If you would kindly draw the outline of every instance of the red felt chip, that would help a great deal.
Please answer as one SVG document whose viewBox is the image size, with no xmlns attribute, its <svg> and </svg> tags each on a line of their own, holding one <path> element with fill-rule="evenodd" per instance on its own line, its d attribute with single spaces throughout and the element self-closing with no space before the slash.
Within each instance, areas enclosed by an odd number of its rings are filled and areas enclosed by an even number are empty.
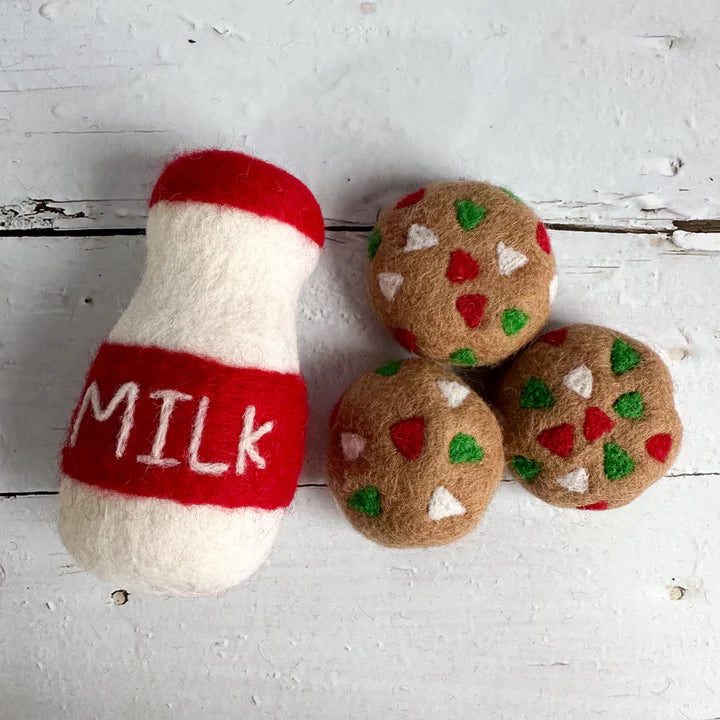
<svg viewBox="0 0 720 720">
<path fill-rule="evenodd" d="M 390 431 L 391 440 L 400 453 L 407 458 L 414 460 L 420 456 L 423 444 L 424 424 L 424 418 L 417 416 L 411 418 L 405 419 L 398 422 L 391 426 Z"/>
<path fill-rule="evenodd" d="M 342 400 L 342 395 L 337 401 L 332 409 L 329 421 L 329 425 L 332 426 L 334 425 L 337 419 L 339 412 L 340 407 Z"/>
<path fill-rule="evenodd" d="M 601 437 L 608 432 L 615 426 L 615 422 L 603 411 L 598 407 L 589 407 L 586 411 L 583 429 L 584 436 L 589 442 L 593 442 Z"/>
<path fill-rule="evenodd" d="M 596 503 L 578 507 L 578 509 L 598 511 L 608 509 L 608 505 L 607 501 L 600 501 Z"/>
<path fill-rule="evenodd" d="M 661 433 L 650 437 L 646 442 L 646 449 L 649 455 L 660 462 L 665 462 L 672 446 L 672 438 L 670 434 L 665 433 Z"/>
<path fill-rule="evenodd" d="M 473 328 L 477 327 L 482 320 L 487 300 L 487 296 L 476 294 L 469 294 L 458 297 L 456 303 L 456 307 L 468 327 Z"/>
<path fill-rule="evenodd" d="M 538 443 L 551 452 L 563 458 L 567 458 L 572 452 L 574 441 L 574 425 L 565 423 L 554 427 L 543 430 L 537 437 Z"/>
<path fill-rule="evenodd" d="M 542 222 L 538 222 L 536 229 L 536 239 L 537 243 L 543 251 L 549 254 L 551 253 L 551 248 L 550 239 L 545 227 Z"/>
<path fill-rule="evenodd" d="M 538 341 L 557 346 L 561 346 L 565 341 L 568 330 L 567 328 L 560 328 L 546 333 L 539 337 Z"/>
<path fill-rule="evenodd" d="M 479 274 L 479 269 L 477 261 L 468 253 L 459 249 L 455 249 L 450 256 L 450 261 L 446 271 L 446 277 L 452 282 L 459 283 L 474 279 Z"/>
<path fill-rule="evenodd" d="M 408 330 L 403 328 L 396 328 L 392 330 L 393 336 L 400 345 L 410 352 L 418 354 L 415 334 Z"/>
<path fill-rule="evenodd" d="M 420 189 L 409 194 L 405 196 L 396 203 L 396 209 L 406 208 L 415 204 L 424 198 L 425 190 L 424 188 L 420 188 Z"/>
</svg>

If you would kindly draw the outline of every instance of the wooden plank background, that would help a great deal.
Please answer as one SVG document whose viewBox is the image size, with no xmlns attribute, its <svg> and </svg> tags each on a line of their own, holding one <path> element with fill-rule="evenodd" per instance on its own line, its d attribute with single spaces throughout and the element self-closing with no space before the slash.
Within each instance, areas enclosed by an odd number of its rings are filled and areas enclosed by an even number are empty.
<svg viewBox="0 0 720 720">
<path fill-rule="evenodd" d="M 465 715 L 494 719 L 710 720 L 720 716 L 720 666 L 718 656 L 720 456 L 719 198 L 720 8 L 716 0 L 608 0 L 603 3 L 467 0 L 417 1 L 221 0 L 171 2 L 24 0 L 0 6 L 0 389 L 0 719 L 90 718 L 372 718 L 454 720 Z M 250 582 L 218 599 L 182 600 L 123 594 L 73 567 L 55 532 L 56 453 L 91 355 L 129 300 L 142 270 L 146 197 L 165 157 L 182 149 L 209 145 L 246 149 L 297 172 L 316 192 L 327 218 L 328 240 L 318 269 L 303 292 L 298 317 L 302 366 L 309 383 L 312 407 L 307 459 L 297 496 L 271 559 Z M 503 483 L 479 530 L 454 546 L 426 551 L 386 551 L 357 536 L 333 505 L 322 475 L 325 428 L 331 405 L 356 374 L 401 354 L 370 313 L 364 291 L 365 237 L 380 205 L 430 179 L 463 176 L 488 179 L 510 186 L 549 222 L 561 281 L 552 324 L 585 321 L 610 325 L 652 342 L 671 367 L 687 436 L 674 470 L 627 509 L 593 514 L 553 509 L 511 483 Z"/>
</svg>

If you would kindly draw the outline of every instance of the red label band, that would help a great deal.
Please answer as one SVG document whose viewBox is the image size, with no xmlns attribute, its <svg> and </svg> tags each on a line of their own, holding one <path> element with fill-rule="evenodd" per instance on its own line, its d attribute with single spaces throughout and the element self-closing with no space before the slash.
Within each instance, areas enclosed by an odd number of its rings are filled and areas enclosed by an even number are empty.
<svg viewBox="0 0 720 720">
<path fill-rule="evenodd" d="M 73 415 L 62 457 L 62 472 L 81 482 L 132 495 L 170 499 L 181 503 L 271 509 L 289 506 L 294 494 L 303 459 L 307 405 L 304 380 L 298 375 L 227 366 L 198 356 L 151 347 L 139 347 L 103 343 L 87 377 L 85 388 Z"/>
</svg>

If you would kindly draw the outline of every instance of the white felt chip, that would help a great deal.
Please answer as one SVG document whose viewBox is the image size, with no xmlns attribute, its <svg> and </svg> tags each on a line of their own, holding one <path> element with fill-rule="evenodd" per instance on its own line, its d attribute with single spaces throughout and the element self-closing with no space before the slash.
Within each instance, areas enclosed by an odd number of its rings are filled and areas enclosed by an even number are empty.
<svg viewBox="0 0 720 720">
<path fill-rule="evenodd" d="M 586 469 L 582 467 L 579 467 L 557 479 L 557 483 L 571 492 L 582 493 L 586 492 L 588 488 L 588 473 Z"/>
<path fill-rule="evenodd" d="M 429 503 L 428 514 L 431 520 L 439 520 L 448 517 L 462 515 L 466 513 L 466 509 L 459 500 L 443 486 L 438 486 L 434 490 Z"/>
<path fill-rule="evenodd" d="M 352 433 L 341 433 L 341 443 L 344 459 L 351 461 L 357 459 L 362 453 L 366 445 L 366 439 L 359 435 Z"/>
<path fill-rule="evenodd" d="M 436 234 L 426 227 L 418 224 L 413 224 L 409 229 L 407 236 L 406 244 L 404 248 L 405 253 L 429 248 L 439 244 L 439 240 Z"/>
<path fill-rule="evenodd" d="M 447 401 L 450 408 L 456 408 L 461 405 L 470 393 L 470 389 L 461 383 L 455 381 L 439 380 L 438 379 L 437 384 L 440 391 Z"/>
<path fill-rule="evenodd" d="M 558 277 L 556 273 L 551 280 L 549 286 L 549 302 L 551 306 L 553 304 L 557 294 L 558 286 Z"/>
<path fill-rule="evenodd" d="M 499 242 L 496 248 L 498 257 L 498 264 L 501 275 L 509 276 L 514 272 L 528 263 L 528 257 L 522 253 L 506 245 L 502 242 Z"/>
<path fill-rule="evenodd" d="M 393 301 L 404 280 L 402 275 L 395 273 L 379 273 L 377 277 L 380 290 L 384 296 L 389 301 Z"/>
<path fill-rule="evenodd" d="M 566 374 L 563 380 L 564 385 L 585 399 L 589 399 L 592 393 L 593 383 L 593 377 L 589 368 L 584 364 L 575 368 Z"/>
</svg>

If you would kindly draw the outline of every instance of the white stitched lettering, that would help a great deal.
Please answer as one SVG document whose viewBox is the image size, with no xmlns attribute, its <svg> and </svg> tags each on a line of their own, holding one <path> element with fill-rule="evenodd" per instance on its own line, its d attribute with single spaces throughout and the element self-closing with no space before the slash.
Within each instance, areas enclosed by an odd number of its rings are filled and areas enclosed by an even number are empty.
<svg viewBox="0 0 720 720">
<path fill-rule="evenodd" d="M 236 465 L 236 474 L 240 475 L 244 474 L 246 467 L 246 455 L 253 461 L 258 468 L 263 469 L 267 466 L 265 460 L 259 453 L 255 445 L 261 437 L 268 433 L 273 429 L 274 425 L 272 421 L 267 422 L 260 426 L 257 430 L 253 430 L 256 410 L 254 406 L 251 405 L 246 408 L 243 418 L 243 426 L 239 441 Z"/>
<path fill-rule="evenodd" d="M 129 436 L 133 425 L 135 405 L 139 389 L 137 383 L 131 382 L 123 384 L 116 392 L 106 407 L 103 409 L 97 383 L 93 381 L 87 389 L 74 424 L 69 443 L 71 447 L 76 444 L 80 426 L 88 406 L 91 405 L 94 418 L 99 422 L 103 422 L 110 418 L 120 403 L 126 399 L 126 406 L 122 418 L 120 430 L 118 434 L 115 453 L 116 457 L 120 458 L 125 452 Z"/>
<path fill-rule="evenodd" d="M 174 410 L 176 402 L 191 401 L 193 396 L 170 389 L 163 389 L 150 393 L 150 398 L 162 400 L 158 426 L 151 450 L 150 455 L 137 455 L 137 461 L 144 464 L 163 467 L 171 467 L 179 464 L 181 460 L 163 457 L 163 451 L 165 446 L 170 419 Z"/>
<path fill-rule="evenodd" d="M 207 396 L 203 396 L 200 401 L 194 423 L 189 450 L 189 462 L 191 470 L 203 474 L 216 475 L 220 475 L 228 470 L 229 465 L 220 462 L 212 463 L 201 462 L 198 457 L 205 421 L 210 400 Z"/>
</svg>

